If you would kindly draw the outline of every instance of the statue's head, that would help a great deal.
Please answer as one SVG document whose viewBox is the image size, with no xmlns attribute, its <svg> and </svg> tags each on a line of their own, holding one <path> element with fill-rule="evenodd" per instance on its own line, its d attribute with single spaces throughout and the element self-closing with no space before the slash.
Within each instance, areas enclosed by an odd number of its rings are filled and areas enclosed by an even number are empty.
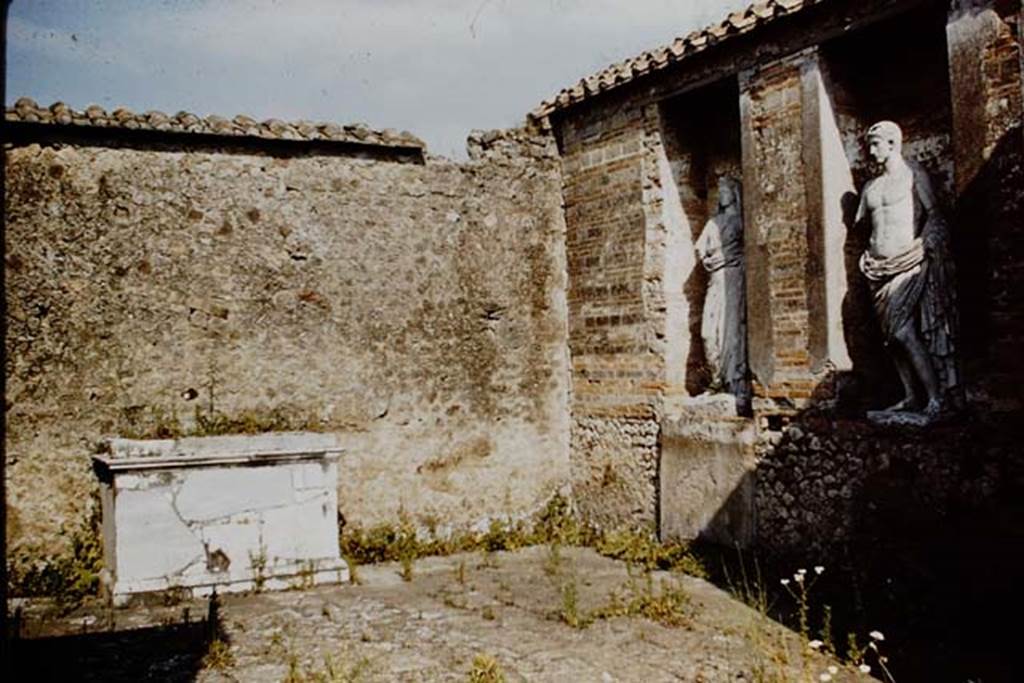
<svg viewBox="0 0 1024 683">
<path fill-rule="evenodd" d="M 726 207 L 734 205 L 739 206 L 740 200 L 740 184 L 738 180 L 727 175 L 723 175 L 718 177 L 718 201 L 720 207 Z"/>
<path fill-rule="evenodd" d="M 902 141 L 902 132 L 898 125 L 891 121 L 880 121 L 869 128 L 866 135 L 869 156 L 875 163 L 883 164 L 894 155 L 901 155 Z"/>
</svg>

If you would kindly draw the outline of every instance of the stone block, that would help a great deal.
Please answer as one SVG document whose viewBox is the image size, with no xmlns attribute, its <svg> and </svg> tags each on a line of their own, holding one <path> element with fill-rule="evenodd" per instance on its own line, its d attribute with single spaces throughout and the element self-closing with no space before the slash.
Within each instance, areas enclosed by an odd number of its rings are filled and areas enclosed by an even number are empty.
<svg viewBox="0 0 1024 683">
<path fill-rule="evenodd" d="M 133 594 L 183 588 L 195 595 L 266 588 L 281 588 L 348 581 L 348 567 L 339 554 L 337 520 L 337 459 L 341 452 L 333 434 L 282 433 L 251 436 L 193 437 L 174 440 L 110 440 L 107 454 L 94 456 L 94 468 L 102 483 L 105 564 L 109 572 L 106 588 L 116 603 L 125 603 Z"/>
<path fill-rule="evenodd" d="M 691 540 L 701 537 L 724 545 L 746 547 L 754 541 L 754 447 L 756 436 L 754 421 L 749 419 L 709 414 L 707 405 L 681 408 L 665 419 L 662 428 L 662 447 L 660 471 L 660 531 L 662 539 Z"/>
</svg>

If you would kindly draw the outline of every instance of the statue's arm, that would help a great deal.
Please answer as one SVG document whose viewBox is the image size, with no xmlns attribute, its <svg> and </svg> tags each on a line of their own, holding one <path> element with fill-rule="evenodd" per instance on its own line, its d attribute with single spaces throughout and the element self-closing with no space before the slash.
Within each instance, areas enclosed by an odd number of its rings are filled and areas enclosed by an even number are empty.
<svg viewBox="0 0 1024 683">
<path fill-rule="evenodd" d="M 714 223 L 714 219 L 710 219 L 706 223 L 695 245 L 695 248 L 700 258 L 705 258 L 712 249 L 711 240 L 711 234 L 716 227 Z"/>
<path fill-rule="evenodd" d="M 867 218 L 868 210 L 866 199 L 869 189 L 874 182 L 874 178 L 865 183 L 865 184 L 859 197 L 857 210 L 855 215 L 854 222 L 855 227 L 859 225 Z"/>
<path fill-rule="evenodd" d="M 706 224 L 695 246 L 698 255 L 707 271 L 713 271 L 722 266 L 724 262 L 724 257 L 722 252 L 721 233 L 717 218 L 711 218 Z"/>
</svg>

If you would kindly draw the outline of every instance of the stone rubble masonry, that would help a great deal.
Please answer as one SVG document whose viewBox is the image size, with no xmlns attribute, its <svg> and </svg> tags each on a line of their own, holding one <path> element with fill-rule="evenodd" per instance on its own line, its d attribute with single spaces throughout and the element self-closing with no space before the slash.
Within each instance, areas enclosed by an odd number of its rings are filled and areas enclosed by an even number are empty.
<svg viewBox="0 0 1024 683">
<path fill-rule="evenodd" d="M 475 159 L 462 164 L 428 156 L 423 163 L 401 163 L 300 147 L 222 146 L 186 133 L 150 142 L 108 126 L 108 137 L 69 142 L 61 125 L 35 126 L 6 150 L 5 252 L 8 514 L 10 551 L 53 544 L 63 523 L 84 519 L 95 482 L 88 459 L 104 436 L 156 436 L 171 426 L 194 432 L 217 422 L 260 431 L 298 429 L 337 433 L 345 453 L 339 464 L 338 508 L 347 524 L 393 523 L 404 510 L 417 522 L 485 526 L 494 517 L 530 515 L 569 483 L 568 377 L 565 238 L 560 173 L 552 142 L 523 131 L 484 136 L 470 147 Z"/>
<path fill-rule="evenodd" d="M 968 511 L 991 510 L 994 501 L 1014 500 L 1014 493 L 1024 482 L 1024 463 L 1019 456 L 1022 421 L 1008 424 L 1002 416 L 982 416 L 978 419 L 920 430 L 877 427 L 863 421 L 821 415 L 805 416 L 776 430 L 761 424 L 756 449 L 758 457 L 755 505 L 759 546 L 775 555 L 826 560 L 842 548 L 869 548 L 876 538 L 918 525 L 945 524 Z"/>
<path fill-rule="evenodd" d="M 571 449 L 572 492 L 577 508 L 583 519 L 601 528 L 613 529 L 626 525 L 654 525 L 658 492 L 656 486 L 660 454 L 659 425 L 656 419 L 608 415 L 591 417 L 577 414 L 572 418 Z"/>
</svg>

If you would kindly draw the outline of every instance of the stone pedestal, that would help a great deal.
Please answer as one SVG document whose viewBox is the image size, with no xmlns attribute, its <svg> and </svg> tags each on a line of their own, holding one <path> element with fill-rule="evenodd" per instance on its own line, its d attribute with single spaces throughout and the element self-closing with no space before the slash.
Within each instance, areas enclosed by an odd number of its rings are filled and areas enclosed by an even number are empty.
<svg viewBox="0 0 1024 683">
<path fill-rule="evenodd" d="M 341 451 L 333 434 L 283 433 L 251 436 L 192 437 L 175 440 L 110 440 L 107 454 L 94 456 L 94 468 L 102 484 L 105 585 L 116 603 L 125 603 L 131 594 L 183 589 L 195 597 L 217 592 L 290 588 L 348 581 L 349 569 L 339 554 L 337 520 L 337 458 Z"/>
<path fill-rule="evenodd" d="M 660 531 L 663 539 L 692 540 L 701 537 L 724 545 L 746 547 L 752 543 L 754 534 L 754 445 L 756 434 L 753 420 L 727 415 L 724 410 L 719 415 L 708 414 L 708 401 L 702 401 L 702 405 L 687 406 L 664 421 L 662 429 L 662 450 L 660 472 Z M 734 401 L 732 396 L 722 398 Z"/>
</svg>

